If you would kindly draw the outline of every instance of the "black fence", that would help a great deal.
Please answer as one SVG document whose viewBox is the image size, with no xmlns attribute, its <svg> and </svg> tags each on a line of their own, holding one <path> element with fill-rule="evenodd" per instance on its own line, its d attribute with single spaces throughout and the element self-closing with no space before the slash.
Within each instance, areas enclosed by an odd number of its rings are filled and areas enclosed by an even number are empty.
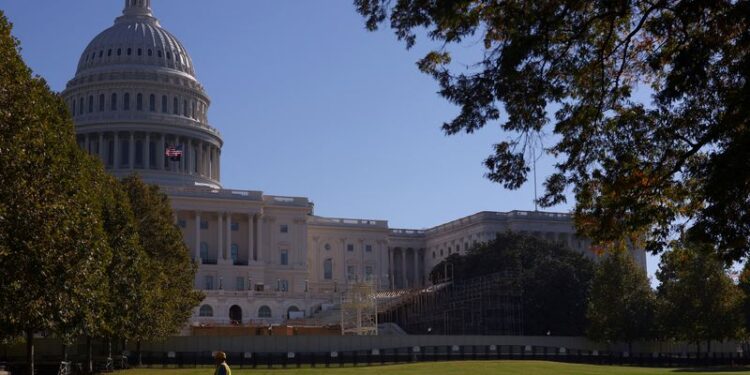
<svg viewBox="0 0 750 375">
<path fill-rule="evenodd" d="M 227 352 L 228 362 L 232 368 L 284 368 L 307 367 L 345 367 L 382 365 L 437 361 L 487 360 L 535 360 L 604 365 L 627 365 L 649 367 L 668 367 L 695 368 L 719 366 L 750 366 L 750 357 L 744 353 L 639 353 L 601 352 L 550 347 L 507 345 L 489 345 L 457 346 L 431 346 L 331 352 L 288 352 L 284 353 L 242 352 Z M 186 368 L 209 367 L 214 365 L 212 352 L 142 352 L 142 366 L 149 368 Z M 37 365 L 37 375 L 59 374 L 60 362 L 55 362 L 48 358 L 43 358 Z M 4 365 L 13 375 L 24 374 L 23 358 L 0 358 L 0 366 Z M 78 373 L 83 366 L 75 358 L 71 367 L 73 374 Z M 105 372 L 110 369 L 102 366 L 102 360 L 97 360 L 95 364 L 100 371 Z M 131 365 L 137 365 L 137 358 L 133 355 L 128 359 Z M 113 369 L 123 367 L 116 363 Z"/>
</svg>

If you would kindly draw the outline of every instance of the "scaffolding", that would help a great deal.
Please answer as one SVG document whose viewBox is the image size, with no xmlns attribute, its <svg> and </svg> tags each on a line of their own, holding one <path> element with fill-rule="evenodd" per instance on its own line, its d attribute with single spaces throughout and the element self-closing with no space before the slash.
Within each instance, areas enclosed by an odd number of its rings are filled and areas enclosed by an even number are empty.
<svg viewBox="0 0 750 375">
<path fill-rule="evenodd" d="M 384 322 L 394 322 L 410 334 L 478 335 L 523 335 L 522 294 L 517 278 L 507 272 L 500 272 L 453 283 L 441 284 L 435 287 L 404 293 L 397 304 L 393 303 L 388 304 L 388 308 L 381 309 L 380 319 Z"/>
<path fill-rule="evenodd" d="M 376 287 L 374 282 L 366 281 L 354 281 L 347 285 L 346 291 L 342 293 L 341 302 L 341 335 L 378 335 L 378 319 L 376 293 Z"/>
</svg>

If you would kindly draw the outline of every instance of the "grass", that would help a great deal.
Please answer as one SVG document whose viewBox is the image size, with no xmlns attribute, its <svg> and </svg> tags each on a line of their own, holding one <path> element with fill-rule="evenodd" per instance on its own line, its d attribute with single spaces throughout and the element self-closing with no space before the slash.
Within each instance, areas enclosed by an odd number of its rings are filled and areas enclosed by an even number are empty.
<svg viewBox="0 0 750 375">
<path fill-rule="evenodd" d="M 540 361 L 472 361 L 456 362 L 452 361 L 383 366 L 336 368 L 268 369 L 232 369 L 233 375 L 334 375 L 368 374 L 375 375 L 418 375 L 422 374 L 431 375 L 566 375 L 649 375 L 692 373 L 706 375 L 750 374 L 750 368 L 720 368 L 698 369 L 654 368 L 573 364 Z M 179 369 L 134 369 L 121 372 L 122 375 L 213 375 L 213 368 Z"/>
</svg>

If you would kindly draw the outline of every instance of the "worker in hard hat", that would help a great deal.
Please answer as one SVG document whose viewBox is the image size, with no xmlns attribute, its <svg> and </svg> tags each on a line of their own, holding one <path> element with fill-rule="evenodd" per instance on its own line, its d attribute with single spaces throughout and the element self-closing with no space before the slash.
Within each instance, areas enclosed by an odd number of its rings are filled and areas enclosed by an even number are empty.
<svg viewBox="0 0 750 375">
<path fill-rule="evenodd" d="M 215 353 L 214 358 L 216 362 L 217 366 L 214 375 L 231 375 L 231 368 L 227 365 L 226 361 L 227 357 L 225 352 L 219 351 Z"/>
</svg>

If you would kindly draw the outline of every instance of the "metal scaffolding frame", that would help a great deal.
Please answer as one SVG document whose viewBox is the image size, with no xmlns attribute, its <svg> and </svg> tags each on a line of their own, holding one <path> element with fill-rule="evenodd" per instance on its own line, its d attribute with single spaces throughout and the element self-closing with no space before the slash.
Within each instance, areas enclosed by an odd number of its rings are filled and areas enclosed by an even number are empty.
<svg viewBox="0 0 750 375">
<path fill-rule="evenodd" d="M 376 286 L 374 282 L 370 281 L 354 281 L 349 284 L 341 296 L 341 331 L 342 335 L 378 335 L 378 312 L 376 294 Z"/>
<path fill-rule="evenodd" d="M 449 284 L 439 288 L 430 288 L 404 293 L 398 304 L 391 303 L 387 309 L 382 309 L 380 315 L 381 321 L 395 323 L 410 334 L 480 335 L 523 335 L 522 293 L 517 278 L 507 272 L 499 272 Z"/>
</svg>

